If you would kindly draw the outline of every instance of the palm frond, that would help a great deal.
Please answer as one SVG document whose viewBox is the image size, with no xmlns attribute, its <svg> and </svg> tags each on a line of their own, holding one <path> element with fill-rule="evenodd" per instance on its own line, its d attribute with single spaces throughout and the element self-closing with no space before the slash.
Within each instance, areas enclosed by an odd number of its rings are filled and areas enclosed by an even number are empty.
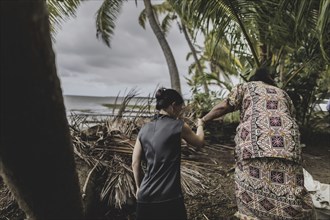
<svg viewBox="0 0 330 220">
<path fill-rule="evenodd" d="M 315 1 L 303 0 L 299 1 L 283 0 L 276 1 L 268 0 L 218 0 L 214 1 L 200 0 L 191 1 L 187 0 L 168 0 L 175 10 L 183 19 L 191 24 L 196 24 L 195 28 L 202 30 L 217 31 L 218 39 L 225 38 L 230 39 L 230 44 L 233 45 L 232 49 L 237 51 L 237 54 L 246 53 L 246 51 L 252 55 L 254 59 L 252 66 L 259 65 L 260 45 L 266 45 L 271 52 L 280 51 L 291 52 L 296 50 L 308 41 L 308 38 L 317 37 L 319 40 L 321 51 L 325 60 L 329 60 L 329 50 L 328 46 L 330 33 L 329 28 L 329 1 L 325 0 Z M 240 42 L 243 43 L 243 47 L 236 47 Z"/>
<path fill-rule="evenodd" d="M 177 16 L 175 14 L 172 7 L 171 6 L 167 1 L 165 1 L 160 4 L 156 4 L 152 5 L 152 9 L 156 17 L 157 21 L 162 16 L 164 16 L 162 22 L 160 22 L 160 27 L 162 31 L 164 34 L 165 35 L 167 34 L 171 26 L 172 21 L 176 19 Z M 141 17 L 141 21 L 140 25 L 145 29 L 144 24 L 141 23 L 146 21 L 146 15 L 143 16 L 145 17 Z M 144 13 L 145 9 L 141 12 L 140 16 L 143 12 Z"/>
<path fill-rule="evenodd" d="M 256 62 L 258 65 L 258 58 L 255 45 L 245 26 L 246 20 L 248 18 L 255 12 L 249 8 L 253 8 L 253 2 L 249 1 L 222 1 L 218 0 L 214 1 L 208 1 L 204 0 L 196 1 L 184 1 L 180 2 L 175 0 L 170 1 L 175 9 L 181 11 L 177 13 L 184 14 L 183 9 L 187 11 L 191 18 L 188 17 L 188 19 L 196 19 L 200 21 L 195 23 L 197 24 L 205 26 L 207 30 L 219 30 L 218 33 L 223 35 L 224 31 L 228 26 L 231 22 L 235 22 L 241 30 L 253 56 L 254 56 Z"/>
<path fill-rule="evenodd" d="M 101 194 L 101 200 L 107 200 L 109 205 L 117 208 L 121 208 L 123 204 L 126 204 L 127 200 L 133 197 L 135 191 L 134 180 L 130 166 L 128 166 L 129 162 L 125 161 L 125 158 L 115 154 L 111 161 L 109 161 L 109 174 L 107 179 L 102 189 Z"/>
<path fill-rule="evenodd" d="M 110 42 L 111 38 L 114 33 L 115 26 L 115 22 L 119 14 L 122 7 L 123 1 L 124 0 L 104 0 L 102 4 L 98 10 L 96 14 L 96 36 L 97 38 L 101 38 L 104 43 L 109 47 L 110 47 Z"/>
<path fill-rule="evenodd" d="M 147 21 L 147 16 L 145 8 L 141 11 L 141 12 L 138 19 L 138 24 L 139 22 L 140 26 L 144 27 L 142 28 L 145 29 L 146 19 Z"/>
<path fill-rule="evenodd" d="M 329 13 L 330 9 L 330 2 L 327 0 L 321 0 L 320 7 L 320 14 L 318 18 L 317 24 L 317 28 L 318 36 L 320 41 L 320 45 L 323 57 L 329 64 L 330 60 L 330 47 L 329 49 L 330 41 L 330 17 Z"/>
<path fill-rule="evenodd" d="M 162 21 L 161 26 L 161 28 L 165 36 L 166 36 L 169 31 L 170 30 L 172 21 L 175 19 L 175 16 L 170 15 L 172 14 L 167 14 Z"/>
<path fill-rule="evenodd" d="M 49 16 L 50 26 L 53 39 L 54 39 L 53 34 L 54 36 L 57 32 L 59 28 L 60 29 L 62 22 L 64 22 L 71 17 L 75 17 L 75 15 L 76 11 L 80 4 L 80 0 L 68 0 L 64 1 L 52 0 L 46 0 L 47 8 L 48 6 Z"/>
</svg>

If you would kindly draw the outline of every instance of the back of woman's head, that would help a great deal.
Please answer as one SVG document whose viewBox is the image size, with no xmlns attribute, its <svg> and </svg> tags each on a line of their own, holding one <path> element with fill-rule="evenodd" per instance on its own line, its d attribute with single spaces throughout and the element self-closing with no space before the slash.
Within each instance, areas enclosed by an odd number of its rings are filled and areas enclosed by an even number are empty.
<svg viewBox="0 0 330 220">
<path fill-rule="evenodd" d="M 252 77 L 250 77 L 249 81 L 261 81 L 270 85 L 276 86 L 275 82 L 272 78 L 269 72 L 269 69 L 266 67 L 261 67 L 257 69 L 255 73 Z"/>
<path fill-rule="evenodd" d="M 156 99 L 156 109 L 158 110 L 165 109 L 169 106 L 174 102 L 177 105 L 183 104 L 184 102 L 183 98 L 182 97 L 176 90 L 173 89 L 159 88 L 155 95 Z"/>
</svg>

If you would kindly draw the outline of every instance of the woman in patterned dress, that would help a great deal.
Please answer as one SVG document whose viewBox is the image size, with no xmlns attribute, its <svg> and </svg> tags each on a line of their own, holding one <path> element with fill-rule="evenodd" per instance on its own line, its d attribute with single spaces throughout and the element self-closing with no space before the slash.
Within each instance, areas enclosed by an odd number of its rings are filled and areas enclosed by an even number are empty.
<svg viewBox="0 0 330 220">
<path fill-rule="evenodd" d="M 293 103 L 285 91 L 275 86 L 274 82 L 268 73 L 268 69 L 264 68 L 259 68 L 249 82 L 240 84 L 234 87 L 226 99 L 217 105 L 207 114 L 202 119 L 205 123 L 211 120 L 222 116 L 230 112 L 240 110 L 240 122 L 236 130 L 235 142 L 236 144 L 235 153 L 236 161 L 235 178 L 236 196 L 238 211 L 235 215 L 241 219 L 314 219 L 314 214 L 312 200 L 304 185 L 299 129 L 295 120 Z"/>
</svg>

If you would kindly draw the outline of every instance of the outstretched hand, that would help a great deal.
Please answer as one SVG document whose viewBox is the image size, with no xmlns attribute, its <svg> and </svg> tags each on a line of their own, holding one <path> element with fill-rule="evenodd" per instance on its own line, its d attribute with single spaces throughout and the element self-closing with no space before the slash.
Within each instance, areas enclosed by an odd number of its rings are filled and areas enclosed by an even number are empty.
<svg viewBox="0 0 330 220">
<path fill-rule="evenodd" d="M 136 200 L 138 195 L 139 189 L 139 188 L 137 188 L 135 195 Z"/>
<path fill-rule="evenodd" d="M 204 121 L 200 118 L 198 118 L 197 121 L 197 127 L 202 126 L 203 128 L 204 124 Z"/>
</svg>

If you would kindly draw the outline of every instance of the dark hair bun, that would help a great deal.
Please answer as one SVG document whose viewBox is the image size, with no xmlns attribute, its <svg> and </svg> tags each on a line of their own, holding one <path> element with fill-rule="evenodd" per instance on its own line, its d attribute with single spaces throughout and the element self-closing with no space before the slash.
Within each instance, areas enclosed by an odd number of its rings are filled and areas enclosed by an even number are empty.
<svg viewBox="0 0 330 220">
<path fill-rule="evenodd" d="M 164 97 L 164 93 L 166 89 L 162 87 L 163 88 L 158 89 L 155 95 L 156 99 L 158 100 L 163 98 Z"/>
<path fill-rule="evenodd" d="M 167 89 L 163 87 L 159 89 L 158 89 L 155 95 L 156 101 L 156 109 L 159 110 L 167 108 L 170 105 L 174 102 L 176 104 L 180 104 L 184 103 L 182 96 L 175 90 L 173 89 Z"/>
<path fill-rule="evenodd" d="M 161 87 L 163 88 L 158 89 L 155 95 L 156 99 L 156 109 L 159 110 L 163 109 L 164 107 L 165 98 L 165 94 L 166 88 L 165 88 Z"/>
</svg>

